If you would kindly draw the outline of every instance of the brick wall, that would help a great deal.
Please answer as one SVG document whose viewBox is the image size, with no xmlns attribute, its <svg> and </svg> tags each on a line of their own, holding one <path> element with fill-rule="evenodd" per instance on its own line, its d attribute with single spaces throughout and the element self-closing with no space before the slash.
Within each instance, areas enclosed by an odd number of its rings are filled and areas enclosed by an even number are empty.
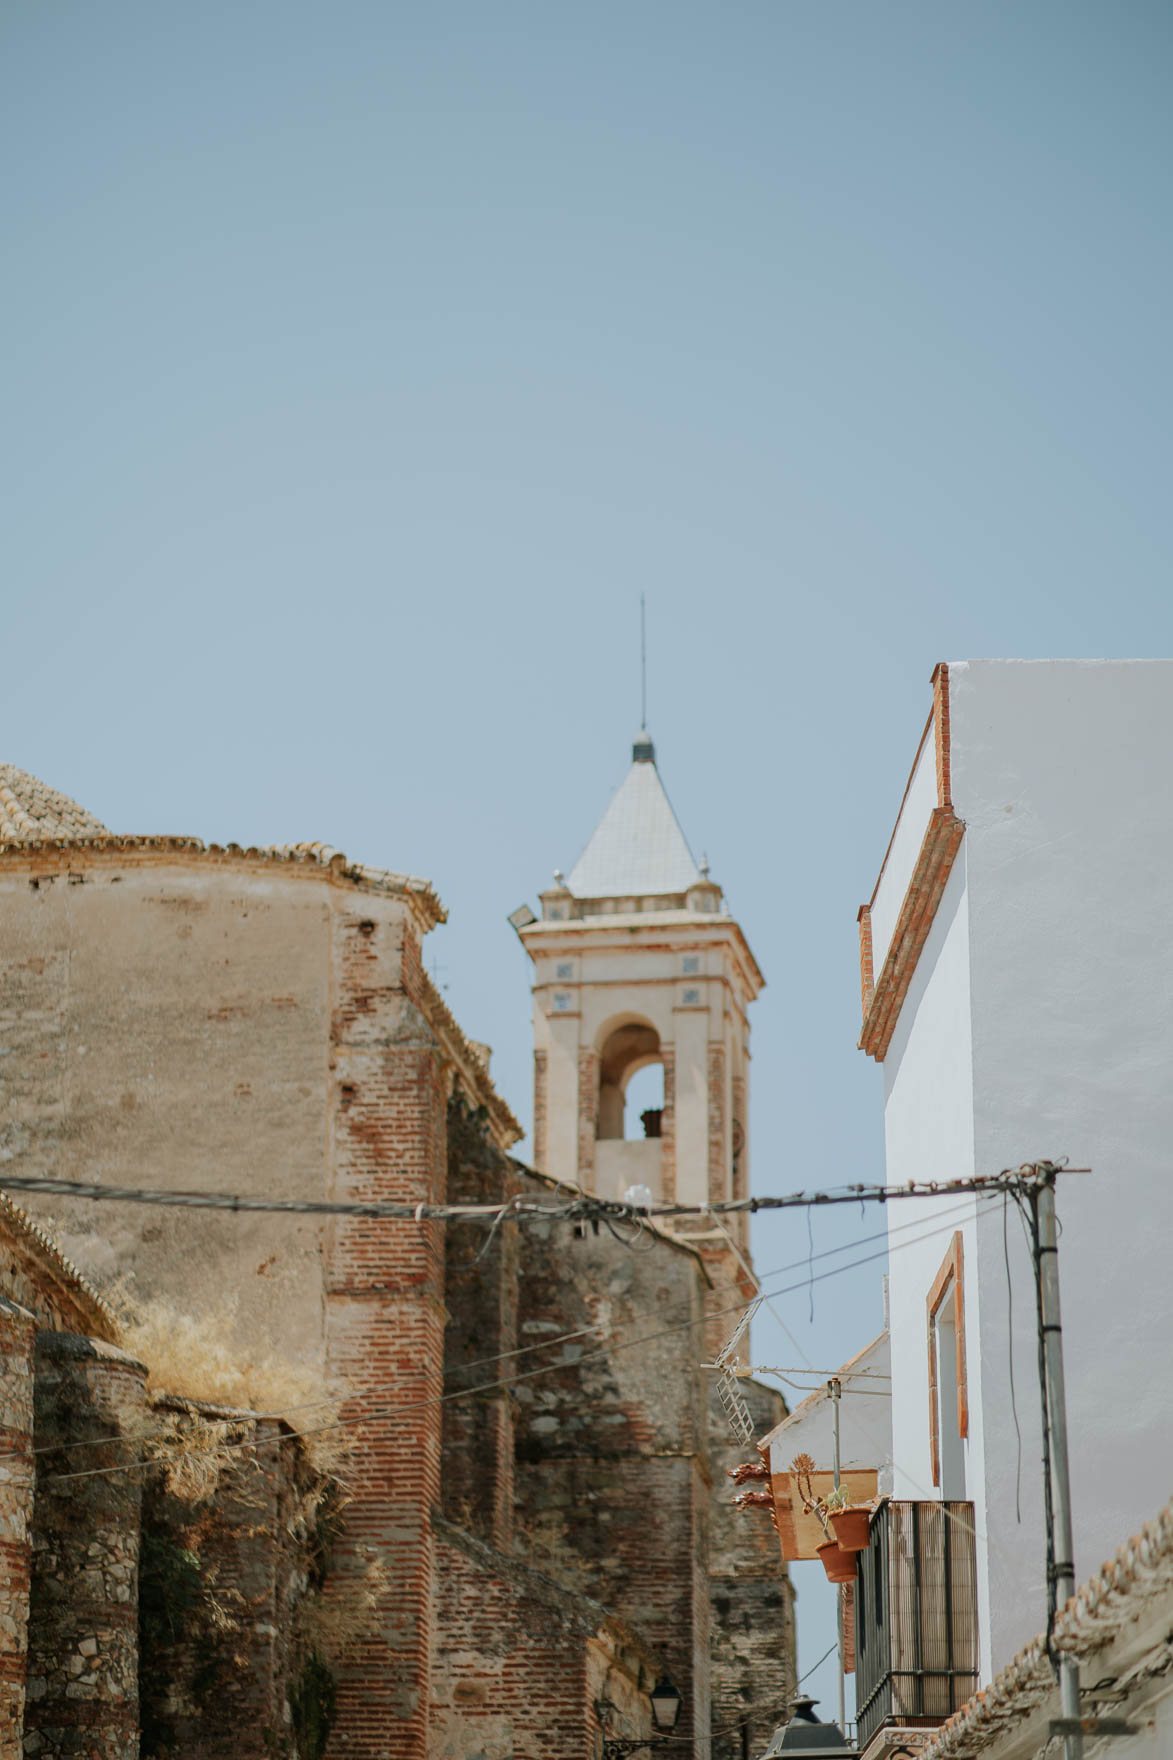
<svg viewBox="0 0 1173 1760">
<path fill-rule="evenodd" d="M 339 1669 L 336 1741 L 351 1760 L 425 1760 L 430 1676 L 431 1588 L 434 1570 L 432 1512 L 441 1500 L 441 1407 L 445 1313 L 443 1239 L 440 1225 L 340 1218 L 326 1232 L 327 1333 L 329 1370 L 348 1388 L 344 1416 L 400 1408 L 365 1425 L 348 1477 L 353 1499 L 332 1569 L 342 1578 L 361 1574 L 373 1554 L 385 1561 L 392 1583 L 377 1623 Z M 406 910 L 374 915 L 339 898 L 332 916 L 330 1066 L 333 1195 L 342 1198 L 440 1202 L 446 1195 L 446 1117 L 449 1082 L 434 1032 L 423 1010 L 428 999 L 416 932 Z"/>
<path fill-rule="evenodd" d="M 605 1608 L 571 1592 L 518 1560 L 506 1558 L 445 1523 L 438 1523 L 438 1564 L 431 1760 L 466 1760 L 470 1755 L 509 1756 L 511 1760 L 584 1760 L 598 1752 L 595 1742 L 599 1724 L 593 1688 L 601 1679 L 629 1713 L 638 1687 L 652 1685 L 647 1653 L 631 1641 L 627 1653 Z M 590 1667 L 592 1649 L 604 1649 L 609 1667 Z M 630 1723 L 638 1735 L 648 1734 L 648 1711 L 642 1709 L 642 1721 Z"/>
</svg>

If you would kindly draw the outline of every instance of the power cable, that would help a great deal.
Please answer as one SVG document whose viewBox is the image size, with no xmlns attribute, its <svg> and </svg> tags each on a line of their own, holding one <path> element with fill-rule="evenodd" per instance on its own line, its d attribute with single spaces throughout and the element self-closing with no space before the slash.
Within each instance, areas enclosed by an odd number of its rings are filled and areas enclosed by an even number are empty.
<svg viewBox="0 0 1173 1760">
<path fill-rule="evenodd" d="M 295 1439 L 356 1428 L 487 1393 L 506 1391 L 519 1383 L 566 1369 L 567 1363 L 542 1364 L 507 1380 L 499 1379 L 420 1400 L 380 1408 L 298 1430 L 259 1442 L 242 1439 L 235 1443 L 224 1443 L 218 1448 L 178 1452 L 177 1458 L 196 1459 L 221 1454 L 227 1449 L 277 1447 Z M 573 1368 L 691 1329 L 723 1314 L 743 1311 L 741 1303 L 625 1341 L 620 1341 L 576 1359 Z M 149 1467 L 153 1462 L 142 1459 L 117 1465 L 62 1474 L 46 1475 L 49 1482 L 57 1483 Z M 865 1265 L 885 1256 L 882 1251 L 821 1273 L 814 1281 L 819 1282 Z M 912 1239 L 898 1244 L 897 1251 L 946 1231 L 948 1224 L 937 1226 Z M 774 1293 L 784 1296 L 809 1287 L 806 1279 Z M 103 1440 L 115 1444 L 126 1441 L 140 1442 L 151 1438 L 110 1437 Z M 61 1452 L 50 1447 L 40 1452 Z"/>
<path fill-rule="evenodd" d="M 445 1375 L 460 1374 L 535 1352 L 603 1333 L 606 1328 L 597 1324 L 541 1339 L 529 1344 L 446 1368 Z M 891 1237 L 919 1226 L 916 1220 L 827 1249 L 816 1255 L 816 1259 L 832 1258 L 859 1246 L 882 1240 L 891 1242 Z M 339 1397 L 325 1397 L 273 1410 L 248 1411 L 249 1418 L 287 1418 L 290 1413 L 319 1409 L 340 1404 Z M 78 1440 L 22 1452 L 36 1454 L 97 1446 L 124 1441 L 152 1439 L 112 1438 L 97 1437 Z M 809 1261 L 805 1258 L 764 1273 L 759 1281 L 759 1288 L 771 1279 L 787 1275 L 806 1266 Z M 938 1213 L 934 1228 L 927 1234 L 915 1237 L 919 1241 L 942 1231 L 945 1218 L 953 1218 L 970 1208 L 969 1203 Z M 734 1307 L 709 1311 L 700 1320 L 690 1319 L 686 1325 L 703 1324 L 708 1318 L 718 1318 L 727 1313 L 741 1312 L 744 1304 L 740 1303 Z M 628 1315 L 628 1320 L 652 1319 L 657 1317 L 657 1311 L 645 1308 Z M 838 1270 L 851 1270 L 868 1261 L 853 1261 L 841 1267 L 832 1268 L 821 1276 L 837 1274 Z M 785 1381 L 789 1372 L 766 1368 L 760 1372 L 776 1374 Z M 887 1248 L 888 1252 L 900 1250 L 903 1245 L 915 1243 L 898 1242 Z M 13 1457 L 15 1451 L 8 1453 L 0 1451 L 0 1461 Z M 792 1383 L 799 1392 L 818 1391 L 818 1387 L 803 1389 Z M 792 1372 L 824 1374 L 812 1368 Z M 825 1371 L 827 1375 L 841 1373 L 837 1368 Z M 794 1292 L 788 1290 L 772 1293 L 781 1295 Z M 415 1379 L 427 1371 L 421 1370 L 415 1373 Z M 871 1257 L 884 1257 L 883 1252 Z M 677 1304 L 677 1312 L 685 1305 Z"/>
<path fill-rule="evenodd" d="M 861 1182 L 830 1190 L 801 1191 L 784 1196 L 767 1195 L 687 1204 L 635 1205 L 582 1193 L 563 1205 L 547 1205 L 519 1197 L 500 1205 L 456 1205 L 386 1201 L 354 1201 L 256 1197 L 223 1192 L 111 1186 L 40 1176 L 22 1176 L 5 1172 L 0 1188 L 68 1198 L 245 1213 L 334 1215 L 421 1222 L 456 1220 L 552 1220 L 617 1222 L 639 1227 L 649 1219 L 730 1214 L 874 1201 L 883 1203 L 910 1198 L 1008 1190 L 1025 1191 L 1038 1183 L 1039 1176 L 1033 1163 L 994 1174 L 946 1181 L 915 1181 L 896 1187 Z M 1086 1173 L 1089 1169 L 1063 1169 L 1057 1171 Z"/>
</svg>

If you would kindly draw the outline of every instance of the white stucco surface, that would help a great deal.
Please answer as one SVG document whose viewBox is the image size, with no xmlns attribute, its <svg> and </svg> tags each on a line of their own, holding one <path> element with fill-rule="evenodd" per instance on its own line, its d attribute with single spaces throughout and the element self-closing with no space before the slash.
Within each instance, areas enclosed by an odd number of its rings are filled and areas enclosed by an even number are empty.
<svg viewBox="0 0 1173 1760">
<path fill-rule="evenodd" d="M 890 1354 L 887 1332 L 880 1334 L 839 1371 L 842 1388 L 839 1418 L 841 1467 L 876 1470 L 883 1490 L 891 1456 Z M 773 1473 L 787 1472 L 796 1454 L 809 1453 L 821 1470 L 833 1464 L 834 1432 L 834 1406 L 824 1386 L 804 1399 L 767 1438 L 770 1449 L 770 1468 Z"/>
<path fill-rule="evenodd" d="M 1062 1156 L 1095 1172 L 1059 1183 L 1060 1259 L 1078 1577 L 1086 1574 L 1168 1497 L 1173 1414 L 1161 1391 L 1173 1333 L 1173 1287 L 1167 1248 L 1173 1233 L 1173 1081 L 1173 919 L 1165 906 L 1173 860 L 1173 804 L 1167 772 L 1173 737 L 1173 662 L 975 662 L 951 667 L 952 795 L 966 835 L 885 1062 L 888 1180 L 949 1176 Z M 1001 1667 L 1045 1621 L 1033 1290 L 1020 1220 L 997 1206 L 963 1220 L 970 1421 L 965 1474 L 978 1526 L 984 1677 Z M 893 1446 L 897 1495 L 924 1495 L 929 1458 L 925 1297 L 949 1240 L 948 1233 L 892 1253 Z M 1021 1454 L 1009 1392 L 1011 1334 Z M 927 1222 L 948 1203 L 938 1199 L 916 1211 Z"/>
</svg>

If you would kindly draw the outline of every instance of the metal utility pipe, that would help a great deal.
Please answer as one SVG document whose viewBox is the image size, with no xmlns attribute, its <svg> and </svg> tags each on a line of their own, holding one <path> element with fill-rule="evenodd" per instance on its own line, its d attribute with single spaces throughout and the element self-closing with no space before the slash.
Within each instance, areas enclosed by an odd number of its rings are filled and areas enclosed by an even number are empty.
<svg viewBox="0 0 1173 1760">
<path fill-rule="evenodd" d="M 1053 1523 L 1054 1591 L 1059 1607 L 1072 1597 L 1076 1588 L 1060 1306 L 1055 1186 L 1052 1179 L 1041 1184 L 1037 1199 L 1040 1302 L 1043 1332 L 1046 1387 L 1046 1408 L 1050 1448 Z M 1060 1660 L 1060 1698 L 1062 1719 L 1078 1722 L 1081 1717 L 1078 1661 L 1064 1654 Z M 1083 1744 L 1081 1733 L 1069 1732 L 1064 1735 L 1066 1760 L 1082 1760 Z"/>
</svg>

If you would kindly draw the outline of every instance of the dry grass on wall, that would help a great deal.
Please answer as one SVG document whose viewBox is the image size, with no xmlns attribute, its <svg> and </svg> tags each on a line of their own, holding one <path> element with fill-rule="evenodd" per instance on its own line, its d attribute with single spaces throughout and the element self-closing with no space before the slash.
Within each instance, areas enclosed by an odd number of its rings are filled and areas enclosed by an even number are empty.
<svg viewBox="0 0 1173 1760">
<path fill-rule="evenodd" d="M 336 1474 L 343 1468 L 352 1447 L 353 1431 L 335 1428 L 344 1391 L 328 1385 L 318 1371 L 263 1351 L 241 1353 L 235 1328 L 235 1307 L 228 1301 L 214 1313 L 191 1314 L 160 1297 L 139 1301 L 123 1282 L 107 1295 L 119 1319 L 122 1346 L 147 1366 L 147 1397 L 157 1400 L 168 1396 L 284 1420 L 300 1437 L 308 1463 L 318 1474 Z M 227 1433 L 216 1420 L 209 1418 L 205 1443 L 211 1460 Z M 164 1445 L 161 1458 L 171 1452 Z"/>
</svg>

